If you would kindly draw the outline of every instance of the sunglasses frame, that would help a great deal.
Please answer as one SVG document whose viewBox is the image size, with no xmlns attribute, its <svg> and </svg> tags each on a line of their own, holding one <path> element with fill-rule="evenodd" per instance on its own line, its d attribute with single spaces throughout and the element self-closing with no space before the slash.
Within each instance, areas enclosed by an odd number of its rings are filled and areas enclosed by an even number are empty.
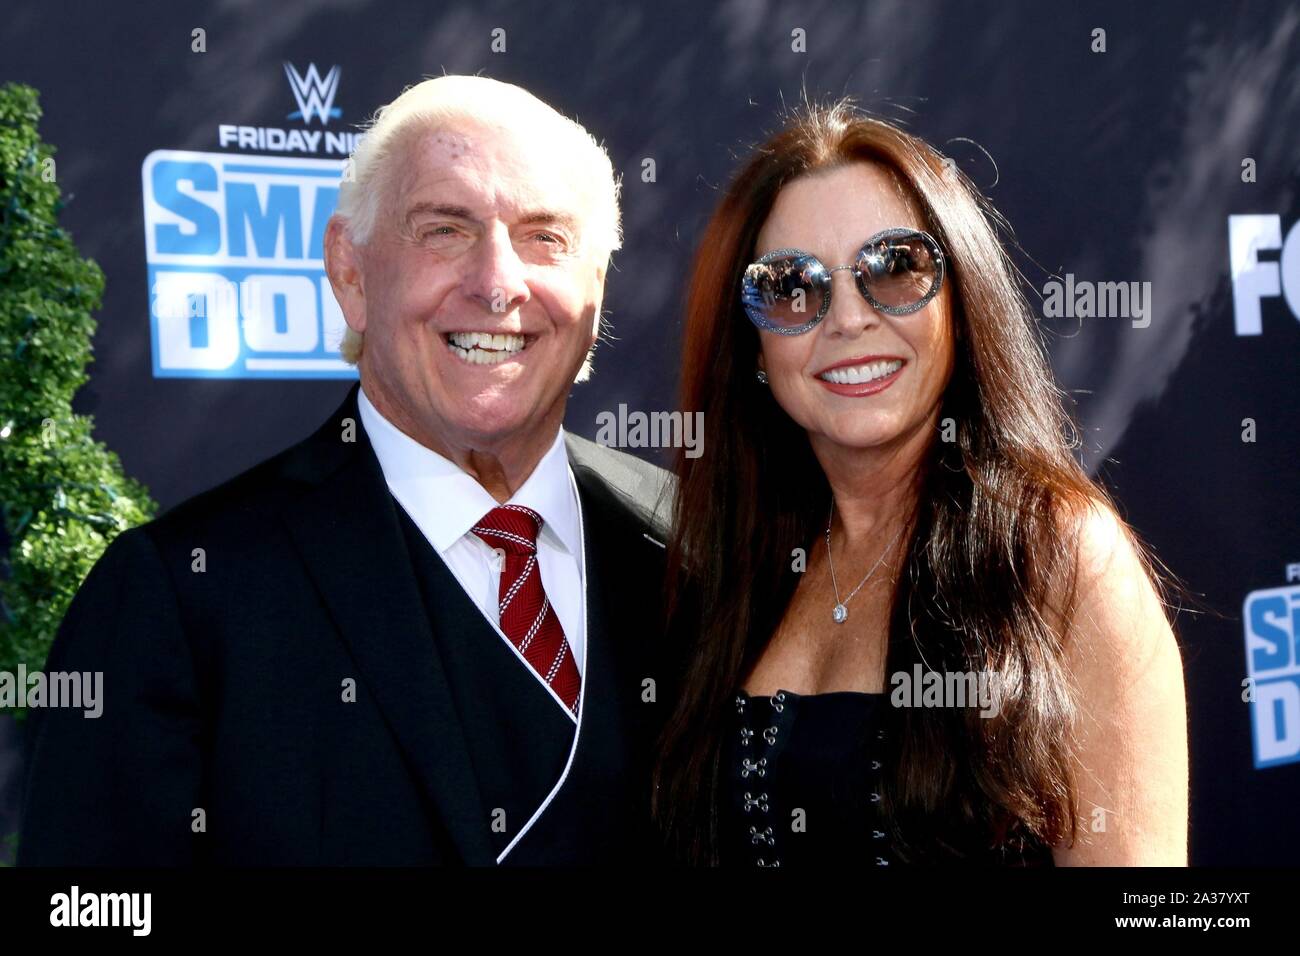
<svg viewBox="0 0 1300 956">
<path fill-rule="evenodd" d="M 934 280 L 930 288 L 918 302 L 903 306 L 887 306 L 877 301 L 871 294 L 856 263 L 827 268 L 815 255 L 796 248 L 783 248 L 768 252 L 747 267 L 741 278 L 742 293 L 741 300 L 742 307 L 750 321 L 761 329 L 784 335 L 798 335 L 809 331 L 822 321 L 829 310 L 832 298 L 832 288 L 829 278 L 833 272 L 847 270 L 853 272 L 856 286 L 864 298 L 873 308 L 888 315 L 897 316 L 912 314 L 925 307 L 939 292 L 945 276 L 945 257 L 937 241 L 927 231 L 903 227 L 892 227 L 875 234 L 865 241 L 858 251 L 858 258 L 870 246 L 881 240 L 903 236 L 919 237 L 927 247 L 936 266 Z M 827 281 L 821 307 L 813 318 L 802 325 L 790 327 L 773 323 L 755 309 L 744 303 L 744 287 L 749 271 L 757 266 L 765 265 L 778 259 L 792 256 L 810 259 L 819 266 Z"/>
</svg>

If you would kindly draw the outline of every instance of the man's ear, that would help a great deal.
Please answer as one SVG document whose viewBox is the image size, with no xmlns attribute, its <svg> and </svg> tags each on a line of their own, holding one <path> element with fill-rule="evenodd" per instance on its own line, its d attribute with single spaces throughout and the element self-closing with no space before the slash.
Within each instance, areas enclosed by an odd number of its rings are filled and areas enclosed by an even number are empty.
<svg viewBox="0 0 1300 956">
<path fill-rule="evenodd" d="M 349 237 L 345 220 L 335 214 L 328 220 L 324 242 L 325 270 L 346 322 L 352 330 L 362 334 L 365 330 L 366 318 L 365 300 L 358 249 Z"/>
</svg>

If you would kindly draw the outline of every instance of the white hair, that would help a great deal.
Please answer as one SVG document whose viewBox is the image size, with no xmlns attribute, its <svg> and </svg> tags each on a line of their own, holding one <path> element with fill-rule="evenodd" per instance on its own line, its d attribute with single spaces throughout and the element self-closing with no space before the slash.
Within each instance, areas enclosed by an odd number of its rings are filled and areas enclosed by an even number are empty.
<svg viewBox="0 0 1300 956">
<path fill-rule="evenodd" d="M 606 149 L 583 127 L 519 86 L 479 76 L 446 75 L 425 80 L 404 90 L 395 100 L 377 109 L 349 159 L 339 194 L 336 213 L 345 223 L 350 241 L 363 247 L 372 236 L 402 148 L 413 133 L 441 128 L 462 120 L 536 132 L 539 148 L 565 153 L 575 180 L 590 189 L 589 217 L 582 230 L 582 242 L 596 256 L 607 258 L 622 245 L 619 199 L 620 183 Z M 339 349 L 345 361 L 354 364 L 360 359 L 363 336 L 348 328 Z"/>
</svg>

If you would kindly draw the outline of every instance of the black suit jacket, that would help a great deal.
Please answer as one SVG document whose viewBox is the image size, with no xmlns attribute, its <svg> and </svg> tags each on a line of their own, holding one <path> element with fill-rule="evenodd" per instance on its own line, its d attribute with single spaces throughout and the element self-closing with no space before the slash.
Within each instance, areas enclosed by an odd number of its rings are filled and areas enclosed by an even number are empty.
<svg viewBox="0 0 1300 956">
<path fill-rule="evenodd" d="M 51 650 L 46 671 L 103 672 L 103 714 L 95 720 L 73 710 L 32 710 L 19 865 L 495 864 L 503 852 L 482 787 L 510 788 L 512 768 L 491 763 L 510 751 L 478 714 L 455 680 L 533 677 L 506 669 L 509 651 L 434 552 L 413 556 L 409 521 L 392 498 L 358 416 L 357 387 L 309 439 L 113 541 L 75 596 Z M 584 519 L 588 615 L 582 715 L 561 784 L 502 861 L 515 864 L 639 863 L 653 854 L 647 812 L 650 746 L 667 710 L 677 657 L 664 646 L 661 609 L 666 473 L 625 454 L 567 436 Z M 492 648 L 497 656 L 462 660 L 464 648 Z"/>
</svg>

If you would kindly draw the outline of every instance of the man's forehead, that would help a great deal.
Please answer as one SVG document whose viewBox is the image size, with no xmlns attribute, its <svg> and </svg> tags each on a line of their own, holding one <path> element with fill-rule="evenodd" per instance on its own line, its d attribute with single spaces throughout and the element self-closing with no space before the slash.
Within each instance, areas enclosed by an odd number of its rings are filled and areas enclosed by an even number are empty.
<svg viewBox="0 0 1300 956">
<path fill-rule="evenodd" d="M 537 131 L 465 123 L 420 133 L 408 142 L 405 155 L 397 160 L 402 168 L 397 199 L 403 216 L 409 208 L 444 201 L 482 212 L 521 212 L 543 208 L 578 215 L 587 208 L 589 188 L 576 177 L 573 164 L 557 153 L 554 138 L 548 140 Z M 530 139 L 529 132 L 539 133 Z"/>
</svg>

